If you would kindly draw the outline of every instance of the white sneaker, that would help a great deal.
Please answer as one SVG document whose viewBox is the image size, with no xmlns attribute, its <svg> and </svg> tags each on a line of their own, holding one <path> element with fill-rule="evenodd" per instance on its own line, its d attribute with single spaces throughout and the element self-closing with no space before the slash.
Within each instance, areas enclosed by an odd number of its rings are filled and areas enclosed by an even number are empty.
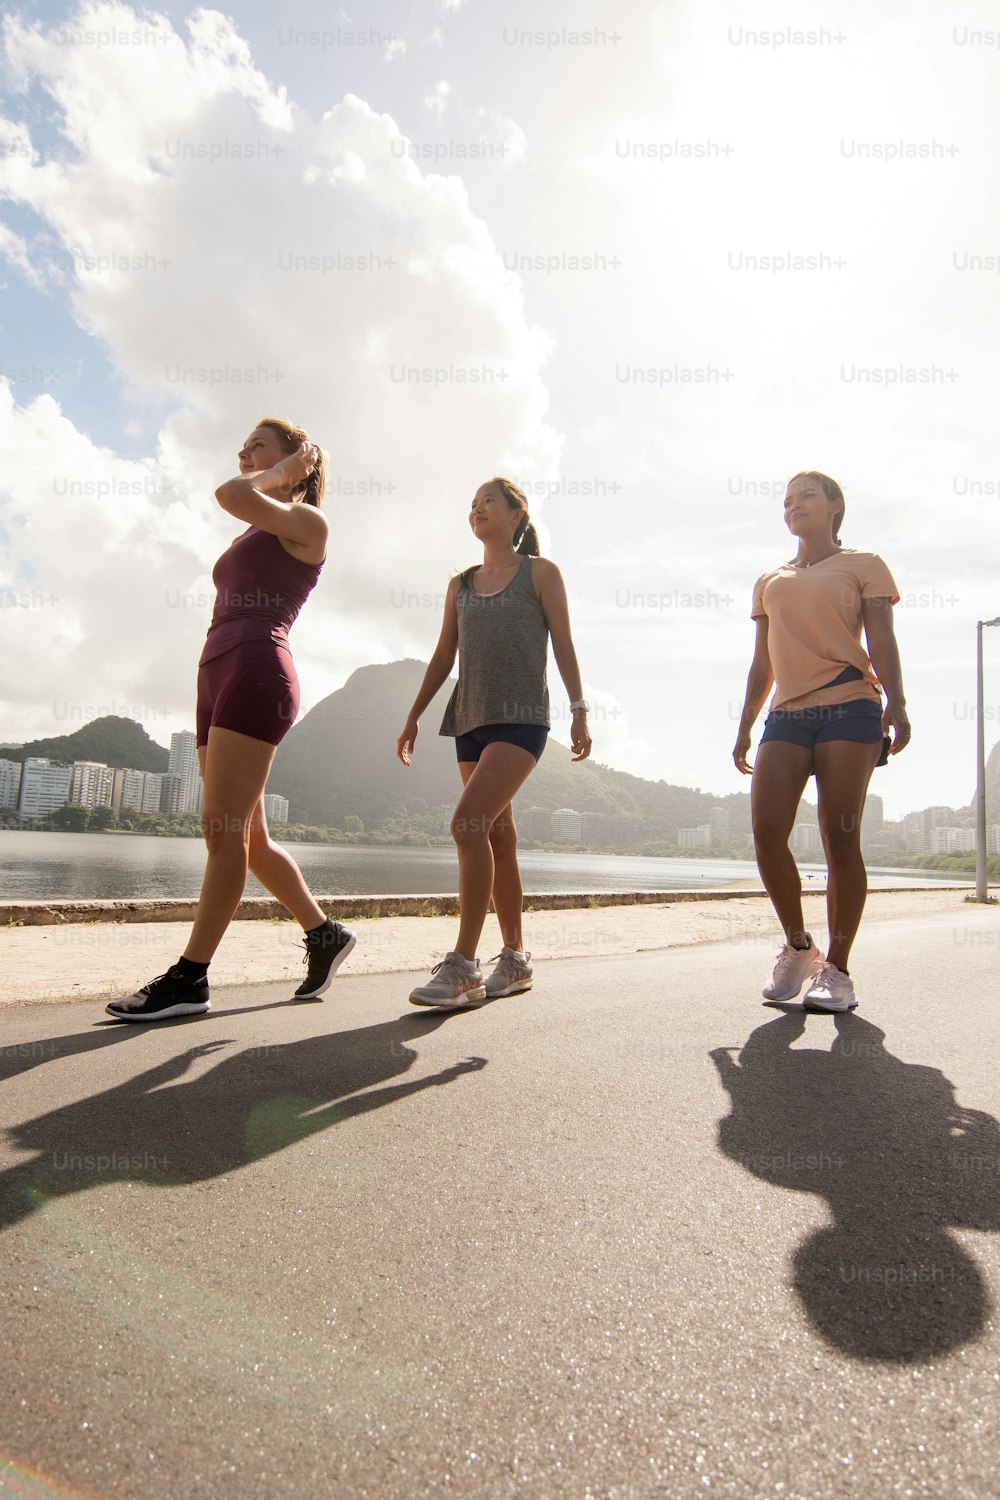
<svg viewBox="0 0 1000 1500">
<path fill-rule="evenodd" d="M 828 1012 L 844 1012 L 856 1008 L 858 1004 L 852 981 L 849 975 L 829 962 L 823 962 L 808 987 L 802 1001 L 803 1008 Z"/>
<path fill-rule="evenodd" d="M 522 955 L 508 946 L 504 946 L 499 954 L 494 956 L 491 962 L 498 960 L 497 966 L 485 982 L 485 990 L 487 998 L 497 998 L 524 992 L 532 988 L 533 972 L 530 962 L 530 952 Z"/>
<path fill-rule="evenodd" d="M 486 991 L 478 959 L 473 962 L 452 950 L 432 970 L 432 979 L 428 984 L 415 988 L 409 995 L 410 1003 L 446 1009 L 462 1008 L 480 1002 L 486 998 Z"/>
<path fill-rule="evenodd" d="M 810 934 L 806 934 L 810 942 L 806 949 L 798 949 L 786 942 L 779 952 L 770 983 L 761 991 L 765 1001 L 781 1001 L 792 1000 L 798 995 L 804 981 L 812 976 L 823 962 L 822 955 L 816 946 Z"/>
</svg>

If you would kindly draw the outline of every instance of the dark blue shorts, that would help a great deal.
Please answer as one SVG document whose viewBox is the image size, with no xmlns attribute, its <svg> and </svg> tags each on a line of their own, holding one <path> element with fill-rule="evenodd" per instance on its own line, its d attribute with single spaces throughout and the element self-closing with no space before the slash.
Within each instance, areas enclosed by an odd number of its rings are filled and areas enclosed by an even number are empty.
<svg viewBox="0 0 1000 1500">
<path fill-rule="evenodd" d="M 469 733 L 455 737 L 458 762 L 478 762 L 484 749 L 491 743 L 498 742 L 514 744 L 530 752 L 537 762 L 540 758 L 547 741 L 548 729 L 543 726 L 524 724 L 495 724 L 478 727 Z"/>
<path fill-rule="evenodd" d="M 883 743 L 883 751 L 878 764 L 885 764 L 890 741 L 888 736 L 883 736 L 881 724 L 883 707 L 870 698 L 833 705 L 819 705 L 794 711 L 772 711 L 767 715 L 760 745 L 776 740 L 810 749 L 821 742 L 838 741 L 871 744 Z"/>
</svg>

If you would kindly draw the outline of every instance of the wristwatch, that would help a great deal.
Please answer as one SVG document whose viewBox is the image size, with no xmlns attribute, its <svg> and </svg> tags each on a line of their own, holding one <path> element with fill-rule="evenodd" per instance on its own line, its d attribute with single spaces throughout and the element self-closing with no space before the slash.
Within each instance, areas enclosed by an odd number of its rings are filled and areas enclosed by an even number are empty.
<svg viewBox="0 0 1000 1500">
<path fill-rule="evenodd" d="M 570 709 L 572 713 L 579 710 L 586 712 L 590 712 L 590 706 L 586 699 L 579 699 L 570 703 Z"/>
</svg>

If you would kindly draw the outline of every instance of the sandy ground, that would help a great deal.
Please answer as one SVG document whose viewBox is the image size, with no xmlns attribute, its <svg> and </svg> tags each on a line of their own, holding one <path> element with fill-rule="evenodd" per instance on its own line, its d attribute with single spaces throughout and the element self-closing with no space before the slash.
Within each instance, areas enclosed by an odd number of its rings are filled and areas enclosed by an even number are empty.
<svg viewBox="0 0 1000 1500">
<path fill-rule="evenodd" d="M 130 993 L 141 983 L 164 971 L 180 954 L 188 936 L 188 923 L 80 923 L 63 927 L 9 927 L 0 934 L 1 1004 L 112 997 Z M 759 948 L 760 983 L 764 983 L 781 940 L 767 899 L 736 896 L 730 899 L 533 912 L 525 918 L 525 942 L 536 960 L 628 955 L 704 943 L 739 942 Z M 443 956 L 455 938 L 457 925 L 453 916 L 364 919 L 352 924 L 359 942 L 341 970 L 342 975 L 426 971 Z M 303 973 L 299 930 L 293 922 L 243 921 L 232 925 L 211 968 L 213 988 L 285 980 L 298 982 Z M 961 891 L 917 890 L 870 894 L 864 923 L 964 910 Z M 825 898 L 818 892 L 805 897 L 806 922 L 820 942 L 825 929 Z M 484 962 L 502 946 L 494 916 L 489 916 L 479 954 Z"/>
</svg>

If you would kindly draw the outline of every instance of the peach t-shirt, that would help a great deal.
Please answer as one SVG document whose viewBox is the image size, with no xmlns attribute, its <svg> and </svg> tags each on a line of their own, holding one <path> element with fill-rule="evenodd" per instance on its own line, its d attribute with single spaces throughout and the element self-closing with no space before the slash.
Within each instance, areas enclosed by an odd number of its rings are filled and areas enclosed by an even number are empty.
<svg viewBox="0 0 1000 1500">
<path fill-rule="evenodd" d="M 768 653 L 776 684 L 770 709 L 793 711 L 819 705 L 831 705 L 863 698 L 881 701 L 880 686 L 867 653 L 861 644 L 863 599 L 888 598 L 895 605 L 900 596 L 886 563 L 876 554 L 844 548 L 836 554 L 802 569 L 785 564 L 760 576 L 753 590 L 752 618 L 768 618 Z M 835 687 L 827 686 L 848 667 L 855 667 L 863 676 Z"/>
</svg>

